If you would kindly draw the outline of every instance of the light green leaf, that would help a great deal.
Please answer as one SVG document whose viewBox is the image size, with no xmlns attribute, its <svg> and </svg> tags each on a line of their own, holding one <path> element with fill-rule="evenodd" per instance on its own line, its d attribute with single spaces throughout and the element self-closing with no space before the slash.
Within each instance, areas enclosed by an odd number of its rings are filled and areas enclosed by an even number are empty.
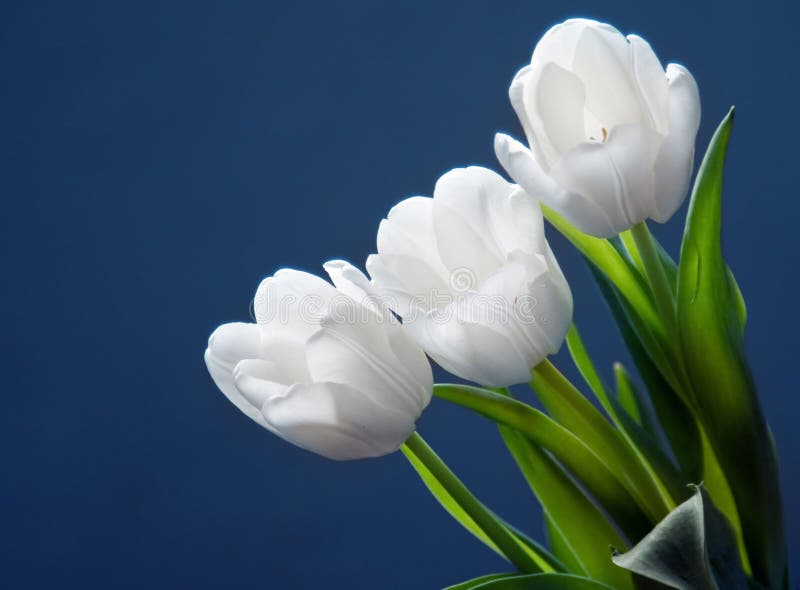
<svg viewBox="0 0 800 590">
<path fill-rule="evenodd" d="M 651 522 L 637 505 L 634 499 L 616 476 L 594 450 L 571 432 L 540 411 L 510 397 L 485 389 L 460 384 L 437 384 L 434 388 L 434 396 L 470 409 L 500 424 L 514 429 L 539 447 L 547 450 L 578 479 L 628 536 L 639 539 L 650 529 Z"/>
<path fill-rule="evenodd" d="M 647 514 L 652 522 L 657 522 L 675 506 L 672 500 L 644 463 L 636 451 L 591 402 L 590 402 L 546 359 L 535 367 L 530 385 L 548 412 L 555 420 L 574 434 L 590 447 L 614 473 Z"/>
<path fill-rule="evenodd" d="M 635 387 L 630 376 L 621 363 L 614 363 L 614 370 L 617 386 L 618 399 L 621 406 L 625 411 L 637 424 L 642 425 L 643 421 L 643 413 Z"/>
<path fill-rule="evenodd" d="M 667 496 L 674 501 L 679 501 L 685 497 L 685 483 L 668 457 L 659 447 L 657 435 L 653 435 L 654 429 L 649 420 L 647 425 L 651 428 L 651 432 L 647 431 L 630 416 L 619 400 L 608 394 L 604 385 L 591 360 L 576 326 L 572 324 L 568 332 L 567 339 L 568 348 L 576 366 L 606 412 L 610 416 L 630 450 L 655 482 L 661 491 L 662 495 Z M 619 378 L 626 378 L 625 386 L 629 396 L 635 396 L 632 383 L 626 373 L 620 373 L 621 367 L 615 369 Z M 632 405 L 631 410 L 635 409 L 637 417 L 643 420 L 644 414 L 640 409 L 638 400 L 632 398 L 627 402 Z"/>
<path fill-rule="evenodd" d="M 732 109 L 715 132 L 698 174 L 691 199 L 681 250 L 677 303 L 683 358 L 692 386 L 692 401 L 729 484 L 738 509 L 746 548 L 754 578 L 767 587 L 779 589 L 787 586 L 787 566 L 777 460 L 770 434 L 761 409 L 742 345 L 744 305 L 723 259 L 720 239 L 721 225 L 722 181 L 725 155 L 733 120 Z"/>
<path fill-rule="evenodd" d="M 542 506 L 563 545 L 562 560 L 570 570 L 606 583 L 618 590 L 633 590 L 632 577 L 626 572 L 620 576 L 619 571 L 607 558 L 604 549 L 616 542 L 624 542 L 617 532 L 600 511 L 554 460 L 524 437 L 521 433 L 506 426 L 500 426 L 500 432 L 523 475 Z"/>
<path fill-rule="evenodd" d="M 569 546 L 568 542 L 564 537 L 562 532 L 553 523 L 547 512 L 543 512 L 544 526 L 548 546 L 553 554 L 564 563 L 574 561 L 574 557 Z M 577 564 L 573 563 L 571 566 L 562 571 L 575 572 L 583 571 Z"/>
<path fill-rule="evenodd" d="M 489 581 L 500 580 L 510 578 L 517 577 L 521 574 L 515 573 L 501 573 L 499 574 L 492 574 L 486 575 L 454 585 L 446 587 L 442 590 L 473 590 Z"/>
<path fill-rule="evenodd" d="M 535 574 L 531 575 L 520 575 L 491 580 L 480 585 L 471 587 L 471 590 L 619 590 L 614 587 L 589 578 L 568 574 Z"/>
<path fill-rule="evenodd" d="M 731 293 L 732 301 L 735 310 L 739 331 L 739 337 L 743 339 L 747 318 L 747 310 L 745 301 L 742 293 L 733 273 L 729 267 L 725 267 Z"/>
<path fill-rule="evenodd" d="M 701 487 L 697 487 L 694 495 L 674 510 L 634 547 L 624 554 L 615 554 L 612 559 L 618 566 L 677 590 L 748 590 L 748 580 L 741 568 L 737 549 L 730 526 L 719 511 L 714 507 L 706 493 Z"/>
<path fill-rule="evenodd" d="M 612 412 L 607 391 L 602 379 L 597 371 L 585 346 L 575 323 L 573 322 L 570 326 L 567 334 L 566 341 L 572 360 L 579 372 L 598 400 L 605 411 L 610 415 Z"/>
<path fill-rule="evenodd" d="M 502 557 L 510 561 L 524 572 L 556 571 L 551 562 L 558 562 L 543 551 L 537 551 L 536 546 L 521 538 L 500 519 L 474 497 L 459 479 L 449 469 L 416 432 L 401 446 L 401 450 L 431 493 L 452 517 L 476 537 Z"/>
</svg>

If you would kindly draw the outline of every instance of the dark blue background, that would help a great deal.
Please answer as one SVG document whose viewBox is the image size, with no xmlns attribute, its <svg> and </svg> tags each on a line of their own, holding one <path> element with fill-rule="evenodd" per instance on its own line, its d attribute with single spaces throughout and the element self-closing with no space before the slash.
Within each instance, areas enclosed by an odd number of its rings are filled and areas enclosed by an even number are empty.
<svg viewBox="0 0 800 590">
<path fill-rule="evenodd" d="M 496 167 L 490 145 L 496 129 L 521 134 L 506 95 L 509 81 L 546 27 L 569 16 L 588 14 L 647 37 L 663 60 L 686 63 L 700 83 L 704 114 L 698 142 L 700 152 L 731 102 L 739 108 L 726 179 L 725 248 L 749 304 L 748 347 L 781 454 L 790 544 L 800 548 L 800 501 L 797 370 L 797 151 L 796 16 L 792 3 L 670 2 L 506 2 L 307 3 L 225 2 L 81 2 L 8 4 L 0 21 L 2 193 L 1 238 L 3 261 L 2 450 L 0 575 L 12 588 L 89 587 L 434 588 L 504 568 L 504 564 L 462 530 L 435 504 L 399 454 L 377 460 L 338 464 L 313 456 L 272 437 L 241 415 L 215 390 L 201 359 L 207 336 L 219 322 L 248 319 L 248 304 L 260 279 L 284 264 L 320 272 L 322 261 L 341 256 L 361 264 L 373 247 L 377 222 L 403 196 L 429 193 L 437 176 L 451 167 L 475 163 Z M 488 423 L 435 400 L 419 428 L 482 499 L 538 536 L 539 511 Z M 598 361 L 608 368 L 623 350 L 585 268 L 567 244 L 550 234 L 576 297 L 576 317 Z M 657 234 L 676 252 L 685 208 Z"/>
</svg>

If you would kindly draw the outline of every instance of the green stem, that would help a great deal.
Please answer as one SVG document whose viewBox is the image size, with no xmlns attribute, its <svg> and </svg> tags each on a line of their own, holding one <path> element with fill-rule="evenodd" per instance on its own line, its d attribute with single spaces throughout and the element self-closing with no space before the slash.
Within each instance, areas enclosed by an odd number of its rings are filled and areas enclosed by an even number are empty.
<svg viewBox="0 0 800 590">
<path fill-rule="evenodd" d="M 447 492 L 463 509 L 485 533 L 507 558 L 512 563 L 523 572 L 533 573 L 542 571 L 509 530 L 475 497 L 416 431 L 403 444 L 434 476 Z"/>
<path fill-rule="evenodd" d="M 677 343 L 677 328 L 676 305 L 673 293 L 668 281 L 667 276 L 655 244 L 645 221 L 631 227 L 631 232 L 637 248 L 655 300 L 658 310 L 667 332 L 669 339 Z"/>
</svg>

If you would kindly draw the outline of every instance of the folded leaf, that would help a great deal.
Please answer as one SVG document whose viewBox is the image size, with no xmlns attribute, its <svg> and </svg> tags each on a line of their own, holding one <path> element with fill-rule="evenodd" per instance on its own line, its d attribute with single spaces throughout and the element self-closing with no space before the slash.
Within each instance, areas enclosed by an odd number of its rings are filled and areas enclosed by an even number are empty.
<svg viewBox="0 0 800 590">
<path fill-rule="evenodd" d="M 748 590 L 748 581 L 740 565 L 736 544 L 729 524 L 711 502 L 708 496 L 701 487 L 697 487 L 694 495 L 674 510 L 634 547 L 626 553 L 613 555 L 612 560 L 616 565 L 677 590 Z"/>
</svg>

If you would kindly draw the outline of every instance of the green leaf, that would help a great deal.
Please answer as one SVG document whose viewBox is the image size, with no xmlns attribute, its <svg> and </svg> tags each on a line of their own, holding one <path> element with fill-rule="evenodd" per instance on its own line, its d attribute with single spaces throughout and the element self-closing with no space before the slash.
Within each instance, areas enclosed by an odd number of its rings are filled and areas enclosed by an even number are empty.
<svg viewBox="0 0 800 590">
<path fill-rule="evenodd" d="M 624 542 L 602 513 L 557 463 L 518 432 L 506 426 L 500 426 L 500 432 L 523 475 L 542 506 L 563 545 L 562 561 L 570 570 L 607 583 L 617 590 L 633 590 L 632 576 L 614 567 L 608 559 L 604 549 L 616 542 Z"/>
<path fill-rule="evenodd" d="M 517 577 L 520 575 L 516 573 L 502 573 L 498 574 L 492 574 L 486 575 L 454 585 L 445 588 L 442 590 L 472 590 L 490 581 L 499 580 Z"/>
<path fill-rule="evenodd" d="M 647 514 L 652 522 L 657 522 L 675 506 L 672 500 L 622 434 L 611 425 L 596 407 L 583 396 L 549 361 L 545 360 L 534 368 L 531 386 L 551 416 L 590 447 L 614 473 Z"/>
<path fill-rule="evenodd" d="M 452 517 L 476 537 L 502 557 L 509 560 L 524 572 L 555 571 L 546 553 L 540 553 L 530 544 L 520 537 L 495 515 L 475 498 L 416 432 L 400 448 L 431 493 Z"/>
<path fill-rule="evenodd" d="M 697 487 L 694 495 L 674 510 L 634 547 L 624 554 L 615 554 L 612 559 L 618 566 L 677 590 L 748 590 L 748 580 L 741 568 L 737 549 L 730 526 L 721 513 L 714 507 L 706 493 L 701 487 Z"/>
<path fill-rule="evenodd" d="M 643 422 L 643 413 L 633 381 L 621 363 L 614 363 L 614 370 L 617 386 L 618 399 L 621 406 L 630 417 L 640 426 Z"/>
<path fill-rule="evenodd" d="M 568 542 L 564 537 L 560 529 L 553 523 L 551 518 L 547 512 L 543 512 L 544 525 L 547 542 L 551 552 L 563 563 L 573 563 L 570 567 L 565 568 L 563 571 L 572 572 L 579 572 L 583 570 L 574 562 L 574 556 Z"/>
<path fill-rule="evenodd" d="M 745 301 L 743 295 L 732 271 L 727 266 L 726 271 L 733 304 L 739 329 L 739 338 L 743 338 L 744 334 L 744 330 L 747 320 L 747 310 Z"/>
<path fill-rule="evenodd" d="M 755 580 L 768 587 L 778 589 L 787 587 L 787 566 L 777 460 L 770 434 L 761 409 L 742 345 L 744 305 L 723 259 L 720 239 L 721 225 L 722 181 L 725 155 L 733 120 L 733 108 L 714 134 L 698 174 L 691 199 L 681 250 L 677 299 L 678 319 L 684 363 L 692 385 L 692 401 L 728 482 L 737 506 L 748 556 Z"/>
<path fill-rule="evenodd" d="M 578 479 L 587 490 L 608 513 L 626 534 L 635 539 L 645 535 L 652 523 L 641 510 L 627 489 L 594 450 L 571 432 L 540 411 L 510 397 L 489 390 L 466 385 L 450 384 L 437 384 L 434 388 L 434 396 L 475 411 L 501 425 L 507 426 L 517 431 L 539 447 L 547 450 Z"/>
<path fill-rule="evenodd" d="M 646 430 L 629 415 L 628 411 L 635 411 L 637 417 L 643 420 L 644 413 L 640 409 L 638 400 L 634 399 L 627 400 L 631 406 L 628 410 L 616 399 L 608 394 L 605 387 L 590 358 L 576 326 L 572 324 L 568 332 L 567 339 L 568 348 L 575 364 L 601 404 L 613 421 L 630 450 L 655 482 L 664 496 L 668 496 L 673 502 L 685 498 L 685 483 L 667 455 L 660 448 L 657 437 Z M 615 368 L 619 379 L 624 378 L 629 395 L 635 397 L 632 381 L 621 368 Z M 648 419 L 648 425 L 654 433 L 653 426 Z"/>
<path fill-rule="evenodd" d="M 703 474 L 700 433 L 693 415 L 683 400 L 661 373 L 642 341 L 641 330 L 637 328 L 634 318 L 634 313 L 612 284 L 590 264 L 591 269 L 603 296 L 615 320 L 639 374 L 645 385 L 661 426 L 669 442 L 683 474 L 683 484 L 703 480 Z M 657 437 L 658 433 L 653 432 L 652 436 Z"/>
<path fill-rule="evenodd" d="M 615 587 L 584 577 L 568 574 L 556 574 L 517 575 L 491 580 L 477 586 L 467 587 L 473 590 L 615 590 Z"/>
<path fill-rule="evenodd" d="M 611 416 L 612 410 L 607 391 L 602 379 L 597 371 L 585 346 L 575 323 L 573 322 L 570 326 L 567 334 L 566 341 L 572 360 L 579 372 L 598 400 L 605 411 Z"/>
</svg>

